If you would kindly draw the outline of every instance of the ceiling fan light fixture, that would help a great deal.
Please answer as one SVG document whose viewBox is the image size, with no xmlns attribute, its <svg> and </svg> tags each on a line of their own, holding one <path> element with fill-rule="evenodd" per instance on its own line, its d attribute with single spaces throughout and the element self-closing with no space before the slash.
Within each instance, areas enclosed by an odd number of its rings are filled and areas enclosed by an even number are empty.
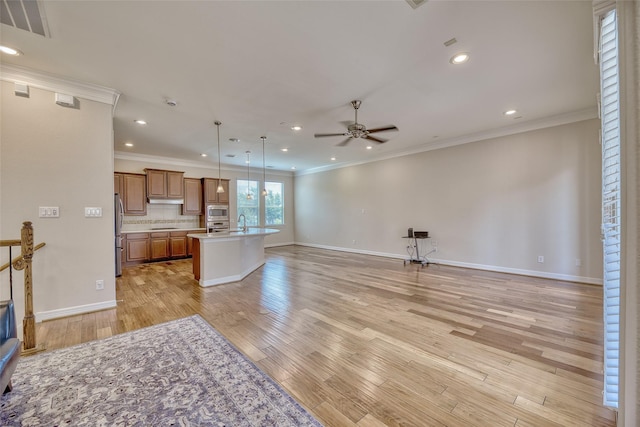
<svg viewBox="0 0 640 427">
<path fill-rule="evenodd" d="M 459 52 L 461 53 L 457 53 L 450 59 L 450 63 L 455 65 L 459 65 L 468 62 L 470 58 L 469 54 L 465 52 Z"/>
<path fill-rule="evenodd" d="M 509 110 L 508 110 L 504 112 L 504 115 L 507 116 L 511 116 L 517 113 L 517 110 L 513 109 Z"/>
</svg>

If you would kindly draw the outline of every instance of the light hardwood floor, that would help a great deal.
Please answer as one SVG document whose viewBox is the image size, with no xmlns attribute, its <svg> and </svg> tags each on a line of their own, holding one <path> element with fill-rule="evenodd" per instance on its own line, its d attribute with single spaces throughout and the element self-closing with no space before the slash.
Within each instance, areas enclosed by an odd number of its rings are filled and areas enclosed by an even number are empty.
<svg viewBox="0 0 640 427">
<path fill-rule="evenodd" d="M 192 277 L 190 260 L 148 264 L 125 269 L 117 284 L 118 308 L 38 324 L 37 338 L 49 351 L 194 314 L 201 315 L 327 426 L 562 426 L 615 426 L 614 413 L 601 405 L 602 373 L 602 287 L 443 266 L 406 266 L 399 260 L 295 246 L 267 249 L 267 263 L 241 282 L 201 289 Z"/>
</svg>

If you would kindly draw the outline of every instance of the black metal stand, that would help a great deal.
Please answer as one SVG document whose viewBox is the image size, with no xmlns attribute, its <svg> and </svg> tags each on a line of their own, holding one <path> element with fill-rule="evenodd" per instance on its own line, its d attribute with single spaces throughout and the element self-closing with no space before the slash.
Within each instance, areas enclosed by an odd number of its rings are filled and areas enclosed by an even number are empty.
<svg viewBox="0 0 640 427">
<path fill-rule="evenodd" d="M 433 264 L 429 260 L 425 255 L 421 257 L 419 251 L 418 239 L 422 240 L 431 238 L 429 237 L 402 236 L 402 238 L 409 239 L 413 239 L 414 246 L 416 250 L 416 258 L 412 257 L 404 260 L 404 265 L 411 264 L 421 264 L 423 268 L 426 265 Z M 430 251 L 427 255 L 431 253 Z"/>
</svg>

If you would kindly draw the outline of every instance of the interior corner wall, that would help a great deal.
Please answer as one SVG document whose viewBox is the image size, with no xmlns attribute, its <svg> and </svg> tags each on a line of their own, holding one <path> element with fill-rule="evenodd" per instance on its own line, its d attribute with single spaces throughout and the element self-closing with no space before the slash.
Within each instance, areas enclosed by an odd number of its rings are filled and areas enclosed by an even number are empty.
<svg viewBox="0 0 640 427">
<path fill-rule="evenodd" d="M 36 320 L 90 311 L 115 305 L 115 270 L 113 184 L 113 136 L 112 105 L 79 98 L 78 108 L 68 108 L 56 105 L 53 92 L 32 87 L 28 98 L 14 95 L 14 83 L 1 81 L 0 179 L 0 239 L 19 239 L 23 221 L 33 222 L 35 244 L 45 242 L 46 246 L 35 253 L 33 259 L 33 301 Z M 23 272 L 14 270 L 14 295 L 20 327 L 24 312 Z M 59 218 L 39 218 L 39 207 L 59 207 Z M 0 273 L 0 300 L 8 297 L 8 269 Z M 102 207 L 102 218 L 84 218 L 84 207 Z M 0 256 L 4 264 L 8 259 L 8 252 L 4 247 Z M 104 290 L 96 290 L 97 279 L 104 280 Z M 20 248 L 14 248 L 14 257 L 20 253 Z"/>
<path fill-rule="evenodd" d="M 300 244 L 381 255 L 407 258 L 407 229 L 429 231 L 431 238 L 422 243 L 422 253 L 438 249 L 428 257 L 433 261 L 453 265 L 593 283 L 602 282 L 602 251 L 600 239 L 600 168 L 599 121 L 594 119 L 564 125 L 322 172 L 296 176 L 295 187 L 296 242 Z M 544 256 L 544 263 L 538 263 L 538 256 Z"/>
</svg>

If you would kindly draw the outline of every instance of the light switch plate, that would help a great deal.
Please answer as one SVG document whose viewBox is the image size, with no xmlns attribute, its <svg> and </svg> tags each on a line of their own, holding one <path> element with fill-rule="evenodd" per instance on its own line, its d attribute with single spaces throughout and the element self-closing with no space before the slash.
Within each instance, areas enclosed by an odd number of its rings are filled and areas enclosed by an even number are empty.
<svg viewBox="0 0 640 427">
<path fill-rule="evenodd" d="M 85 207 L 85 217 L 102 217 L 102 208 L 100 207 Z"/>
<path fill-rule="evenodd" d="M 58 218 L 59 216 L 59 207 L 39 207 L 39 217 L 42 218 Z"/>
</svg>

